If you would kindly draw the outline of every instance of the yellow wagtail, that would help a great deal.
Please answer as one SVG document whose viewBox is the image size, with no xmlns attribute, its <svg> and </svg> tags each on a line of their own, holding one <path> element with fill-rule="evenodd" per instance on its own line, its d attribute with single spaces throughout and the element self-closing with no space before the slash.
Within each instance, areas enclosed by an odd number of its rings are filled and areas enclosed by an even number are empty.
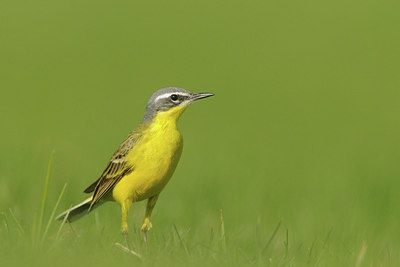
<svg viewBox="0 0 400 267">
<path fill-rule="evenodd" d="M 180 158 L 183 146 L 183 140 L 177 128 L 177 122 L 180 116 L 189 105 L 196 100 L 212 96 L 212 93 L 194 93 L 180 88 L 168 87 L 159 90 L 152 95 L 147 104 L 144 119 L 128 136 L 112 156 L 107 166 L 100 177 L 83 192 L 92 193 L 90 197 L 59 215 L 56 219 L 63 220 L 67 216 L 67 220 L 71 222 L 86 214 L 106 201 L 116 201 L 122 208 L 121 232 L 127 236 L 128 228 L 127 216 L 132 203 L 148 199 L 145 216 L 141 230 L 146 233 L 152 226 L 150 219 L 151 214 L 160 193 L 171 177 Z"/>
</svg>

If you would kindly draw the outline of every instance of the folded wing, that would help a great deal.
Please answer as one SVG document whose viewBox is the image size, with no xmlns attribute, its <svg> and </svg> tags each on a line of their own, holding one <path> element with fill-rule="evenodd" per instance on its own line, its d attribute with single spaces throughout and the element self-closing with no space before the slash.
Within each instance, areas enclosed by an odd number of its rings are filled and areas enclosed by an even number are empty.
<svg viewBox="0 0 400 267">
<path fill-rule="evenodd" d="M 97 180 L 87 188 L 84 192 L 89 193 L 93 192 L 93 198 L 90 205 L 89 210 L 105 196 L 123 177 L 131 173 L 134 169 L 134 162 L 129 162 L 127 156 L 142 135 L 138 129 L 136 129 L 132 132 L 131 132 L 124 142 L 120 146 L 116 152 L 112 156 L 107 166 L 98 180 Z"/>
</svg>

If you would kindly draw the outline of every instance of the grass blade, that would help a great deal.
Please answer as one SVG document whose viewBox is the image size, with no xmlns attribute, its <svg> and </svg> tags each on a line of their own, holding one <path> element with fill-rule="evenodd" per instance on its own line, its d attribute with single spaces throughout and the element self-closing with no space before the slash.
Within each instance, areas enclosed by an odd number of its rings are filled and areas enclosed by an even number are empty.
<svg viewBox="0 0 400 267">
<path fill-rule="evenodd" d="M 277 233 L 281 225 L 281 221 L 280 220 L 276 227 L 267 243 L 266 244 L 262 251 L 262 254 L 266 251 L 272 242 L 272 241 Z"/>
<path fill-rule="evenodd" d="M 67 186 L 67 183 L 65 183 L 63 188 L 54 207 L 51 214 L 42 237 L 41 243 L 43 243 L 44 240 L 47 234 L 47 233 L 52 221 L 53 221 L 55 214 L 56 211 L 64 193 Z"/>
<path fill-rule="evenodd" d="M 185 243 L 181 238 L 177 229 L 176 225 L 174 223 L 173 226 L 179 240 L 187 255 L 191 255 L 190 254 L 187 247 Z"/>
<path fill-rule="evenodd" d="M 36 241 L 37 227 L 37 212 L 35 211 L 33 215 L 31 230 L 31 235 L 30 233 L 32 245 L 34 245 Z"/>
<path fill-rule="evenodd" d="M 320 259 L 321 260 L 326 248 L 327 243 L 331 236 L 333 229 L 334 228 L 331 228 L 328 233 L 324 241 L 321 251 L 318 256 L 316 262 L 316 264 L 319 264 Z"/>
<path fill-rule="evenodd" d="M 287 258 L 289 253 L 289 236 L 288 229 L 286 229 L 286 241 L 284 242 L 285 250 L 285 258 Z"/>
<path fill-rule="evenodd" d="M 39 239 L 41 232 L 43 221 L 44 214 L 46 205 L 48 192 L 48 188 L 50 177 L 51 169 L 54 157 L 55 151 L 53 150 L 50 156 L 50 157 L 47 170 L 45 182 L 44 186 L 44 190 L 42 200 L 41 211 L 39 217 L 39 221 L 37 231 L 36 240 L 40 240 Z"/>
<path fill-rule="evenodd" d="M 23 237 L 24 235 L 24 231 L 20 223 L 14 214 L 11 208 L 9 208 L 10 213 L 12 217 L 17 225 L 19 235 L 21 236 L 19 237 Z"/>
<path fill-rule="evenodd" d="M 365 257 L 367 249 L 367 244 L 365 240 L 362 244 L 360 251 L 359 251 L 355 265 L 355 267 L 359 267 L 362 263 Z"/>
<path fill-rule="evenodd" d="M 119 243 L 115 243 L 115 247 L 116 246 L 122 249 L 124 252 L 129 253 L 137 257 L 138 259 L 142 260 L 142 258 L 141 254 L 138 253 L 126 247 Z"/>
<path fill-rule="evenodd" d="M 65 223 L 66 223 L 69 216 L 70 211 L 69 211 L 64 218 L 62 222 L 63 223 L 61 223 L 56 235 L 56 240 L 58 240 L 62 229 Z"/>
<path fill-rule="evenodd" d="M 1 212 L 2 215 L 4 219 L 3 218 L 3 223 L 7 231 L 8 234 L 9 232 L 9 228 L 6 214 L 5 212 Z"/>
<path fill-rule="evenodd" d="M 221 239 L 222 249 L 225 254 L 226 252 L 226 244 L 225 229 L 223 215 L 222 208 L 220 211 L 221 227 Z"/>
</svg>

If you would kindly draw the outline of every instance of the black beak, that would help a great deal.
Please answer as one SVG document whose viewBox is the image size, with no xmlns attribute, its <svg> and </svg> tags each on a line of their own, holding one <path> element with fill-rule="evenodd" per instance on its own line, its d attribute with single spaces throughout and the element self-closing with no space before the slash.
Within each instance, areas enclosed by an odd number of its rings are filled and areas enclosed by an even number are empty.
<svg viewBox="0 0 400 267">
<path fill-rule="evenodd" d="M 206 98 L 212 96 L 214 96 L 214 94 L 210 93 L 194 93 L 192 97 L 192 101 L 197 101 L 195 100 Z"/>
</svg>

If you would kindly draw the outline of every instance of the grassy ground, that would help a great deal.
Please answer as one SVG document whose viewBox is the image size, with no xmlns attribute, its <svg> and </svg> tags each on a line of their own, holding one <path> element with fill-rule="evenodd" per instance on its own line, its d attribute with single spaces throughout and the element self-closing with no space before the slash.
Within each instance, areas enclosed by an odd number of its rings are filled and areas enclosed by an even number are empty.
<svg viewBox="0 0 400 267">
<path fill-rule="evenodd" d="M 400 172 L 398 161 L 400 157 L 400 75 L 399 5 L 397 1 L 335 1 L 331 3 L 286 1 L 165 1 L 156 2 L 114 1 L 40 1 L 0 1 L 0 92 L 1 136 L 0 169 L 0 265 L 48 265 L 71 266 L 140 264 L 171 266 L 183 265 L 356 266 L 399 266 Z M 119 232 L 120 210 L 116 203 L 109 203 L 74 224 L 61 226 L 50 218 L 64 185 L 68 184 L 56 210 L 56 214 L 84 198 L 83 189 L 98 178 L 114 150 L 141 119 L 147 99 L 157 89 L 166 86 L 179 86 L 189 90 L 214 92 L 216 96 L 192 105 L 179 121 L 185 141 L 184 152 L 176 173 L 160 197 L 152 217 L 153 226 L 146 245 L 138 231 L 144 212 L 144 203 L 136 203 L 130 215 L 131 239 L 134 250 L 142 255 L 141 259 L 114 245 L 125 242 Z M 55 149 L 46 198 L 42 205 L 48 162 Z"/>
</svg>

